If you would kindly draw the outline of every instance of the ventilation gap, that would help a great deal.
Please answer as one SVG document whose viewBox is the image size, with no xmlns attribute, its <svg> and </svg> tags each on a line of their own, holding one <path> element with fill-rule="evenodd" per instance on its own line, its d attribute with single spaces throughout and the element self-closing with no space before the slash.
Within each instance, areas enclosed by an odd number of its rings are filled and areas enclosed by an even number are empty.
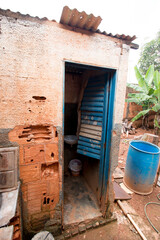
<svg viewBox="0 0 160 240">
<path fill-rule="evenodd" d="M 59 132 L 55 131 L 55 137 L 58 137 L 58 133 Z"/>
<path fill-rule="evenodd" d="M 49 204 L 50 200 L 50 198 L 47 198 L 47 204 Z"/>
<path fill-rule="evenodd" d="M 54 153 L 52 151 L 51 155 L 52 159 L 54 157 Z"/>
<path fill-rule="evenodd" d="M 46 204 L 46 197 L 44 197 L 43 205 L 44 204 Z"/>
<path fill-rule="evenodd" d="M 32 96 L 33 99 L 38 100 L 46 100 L 46 97 L 42 96 Z"/>
</svg>

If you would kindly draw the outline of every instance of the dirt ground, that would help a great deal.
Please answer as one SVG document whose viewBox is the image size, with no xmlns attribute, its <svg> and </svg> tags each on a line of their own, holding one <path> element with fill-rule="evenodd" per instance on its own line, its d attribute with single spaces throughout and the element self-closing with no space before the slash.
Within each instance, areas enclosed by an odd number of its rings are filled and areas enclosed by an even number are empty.
<svg viewBox="0 0 160 240">
<path fill-rule="evenodd" d="M 105 226 L 95 229 L 90 230 L 84 233 L 79 235 L 72 238 L 74 240 L 84 240 L 82 239 L 91 240 L 132 240 L 132 239 L 136 240 L 141 239 L 139 235 L 134 228 L 127 218 L 124 215 L 118 206 L 116 202 L 115 205 L 115 212 L 117 219 L 117 221 L 111 223 Z M 158 186 L 153 188 L 153 190 L 152 194 L 145 196 L 140 195 L 133 193 L 132 196 L 131 200 L 126 201 L 131 205 L 131 206 L 139 215 L 143 220 L 146 225 L 155 233 L 155 230 L 152 230 L 152 228 L 149 223 L 145 215 L 144 211 L 144 207 L 146 203 L 151 202 L 160 202 L 157 198 L 157 194 L 160 193 L 160 186 L 159 188 Z M 148 133 L 154 134 L 153 130 L 149 130 L 147 131 L 140 128 L 136 130 L 136 134 L 134 135 L 129 135 L 128 137 L 124 136 L 121 136 L 120 148 L 119 152 L 118 167 L 122 169 L 122 171 L 124 171 L 127 155 L 130 140 L 135 139 L 136 136 L 142 135 L 147 132 Z M 160 206 L 154 205 L 149 205 L 147 208 L 147 213 L 152 222 L 159 231 L 160 231 Z M 159 239 L 159 236 L 157 235 L 156 239 Z M 159 145 L 160 147 L 160 143 L 159 141 Z"/>
<path fill-rule="evenodd" d="M 153 188 L 153 192 L 150 195 L 144 196 L 137 194 L 133 193 L 132 195 L 132 199 L 130 200 L 128 200 L 128 202 L 135 210 L 148 226 L 150 226 L 150 225 L 145 215 L 144 211 L 144 207 L 146 203 L 151 202 L 155 202 L 160 203 L 160 202 L 157 197 L 157 194 L 160 193 L 160 187 L 157 186 Z M 121 140 L 119 153 L 118 166 L 120 168 L 124 171 L 127 155 L 129 145 L 129 141 L 132 139 L 135 139 L 136 136 L 142 135 L 147 132 L 148 133 L 154 134 L 153 129 L 151 129 L 147 131 L 140 128 L 136 130 L 136 134 L 134 135 L 129 135 L 128 137 L 124 136 L 121 136 Z M 152 222 L 159 231 L 160 231 L 160 206 L 156 205 L 151 205 L 147 206 L 147 213 Z M 159 141 L 159 148 L 160 146 L 160 139 Z"/>
<path fill-rule="evenodd" d="M 112 222 L 102 227 L 86 231 L 85 233 L 78 235 L 72 238 L 72 240 L 85 240 L 83 239 L 90 240 L 134 240 L 139 240 L 141 239 L 137 232 L 136 232 L 134 228 L 129 221 L 123 214 L 117 205 L 116 203 L 115 205 L 115 212 L 117 219 L 117 221 Z"/>
</svg>

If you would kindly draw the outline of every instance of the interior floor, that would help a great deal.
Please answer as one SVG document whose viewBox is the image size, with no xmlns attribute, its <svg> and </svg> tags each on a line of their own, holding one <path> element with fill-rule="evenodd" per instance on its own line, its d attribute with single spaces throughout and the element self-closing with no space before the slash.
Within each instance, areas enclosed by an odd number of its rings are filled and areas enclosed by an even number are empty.
<svg viewBox="0 0 160 240">
<path fill-rule="evenodd" d="M 66 225 L 78 222 L 84 221 L 88 219 L 92 219 L 97 217 L 102 216 L 102 215 L 99 209 L 95 196 L 87 184 L 83 176 L 76 176 L 78 177 L 70 176 L 66 176 L 64 180 L 64 225 Z"/>
</svg>

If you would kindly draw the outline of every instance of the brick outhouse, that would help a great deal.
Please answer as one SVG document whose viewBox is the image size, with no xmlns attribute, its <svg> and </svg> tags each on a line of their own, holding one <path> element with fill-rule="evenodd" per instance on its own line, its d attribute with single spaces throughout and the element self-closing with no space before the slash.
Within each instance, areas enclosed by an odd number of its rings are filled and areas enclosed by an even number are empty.
<svg viewBox="0 0 160 240">
<path fill-rule="evenodd" d="M 57 234 L 63 226 L 73 224 L 100 217 L 109 218 L 113 212 L 113 203 L 114 197 L 112 183 L 112 174 L 117 164 L 121 127 L 125 97 L 129 50 L 138 47 L 131 42 L 136 38 L 124 35 L 114 35 L 99 31 L 97 27 L 101 20 L 84 12 L 80 13 L 75 9 L 71 10 L 65 6 L 60 23 L 39 18 L 12 12 L 8 10 L 0 10 L 0 52 L 1 56 L 0 67 L 1 92 L 0 139 L 0 147 L 4 148 L 17 146 L 19 150 L 18 167 L 18 178 L 21 183 L 22 216 L 23 228 L 25 234 L 35 233 L 45 229 Z M 82 166 L 79 176 L 73 176 L 68 167 L 71 159 L 80 159 Z M 74 144 L 69 144 L 63 140 L 66 135 L 76 135 L 79 141 Z"/>
</svg>

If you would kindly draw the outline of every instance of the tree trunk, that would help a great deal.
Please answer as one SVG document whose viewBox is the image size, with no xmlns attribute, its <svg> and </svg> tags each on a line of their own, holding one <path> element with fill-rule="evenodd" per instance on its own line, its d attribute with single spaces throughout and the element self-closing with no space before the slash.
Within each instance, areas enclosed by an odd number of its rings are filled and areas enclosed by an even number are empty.
<svg viewBox="0 0 160 240">
<path fill-rule="evenodd" d="M 154 144 L 158 146 L 159 138 L 159 136 L 147 133 L 146 133 L 142 136 L 141 140 L 144 141 L 146 141 Z"/>
</svg>

